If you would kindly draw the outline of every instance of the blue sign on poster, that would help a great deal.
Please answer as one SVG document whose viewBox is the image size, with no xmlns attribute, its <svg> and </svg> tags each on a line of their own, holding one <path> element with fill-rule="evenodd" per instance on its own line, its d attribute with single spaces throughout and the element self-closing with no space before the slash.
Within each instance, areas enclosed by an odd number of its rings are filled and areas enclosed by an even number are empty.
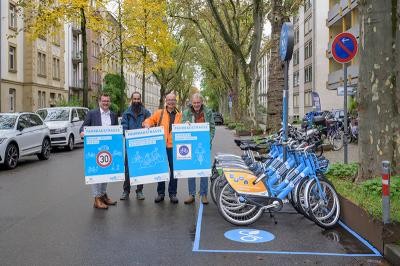
<svg viewBox="0 0 400 266">
<path fill-rule="evenodd" d="M 194 123 L 190 124 L 174 124 L 172 128 L 173 146 L 173 153 L 174 175 L 175 178 L 203 177 L 211 175 L 210 141 L 210 128 L 208 123 Z"/>
<path fill-rule="evenodd" d="M 85 182 L 87 184 L 92 184 L 123 181 L 125 180 L 123 144 L 122 126 L 94 126 L 92 127 L 85 127 L 84 130 L 85 135 L 84 140 L 84 160 Z"/>
<path fill-rule="evenodd" d="M 169 169 L 166 151 L 166 146 L 164 136 L 164 128 L 161 126 L 147 129 L 145 128 L 125 131 L 126 145 L 128 160 L 128 164 L 130 183 L 132 185 L 151 183 L 169 180 Z"/>
</svg>

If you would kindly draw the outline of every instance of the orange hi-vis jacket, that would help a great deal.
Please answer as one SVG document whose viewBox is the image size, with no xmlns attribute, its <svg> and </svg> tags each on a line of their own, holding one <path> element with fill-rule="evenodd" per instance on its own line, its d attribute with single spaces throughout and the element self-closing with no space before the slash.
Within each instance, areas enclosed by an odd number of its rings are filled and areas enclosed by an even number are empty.
<svg viewBox="0 0 400 266">
<path fill-rule="evenodd" d="M 172 135 L 171 130 L 169 128 L 169 114 L 166 108 L 162 109 L 160 109 L 156 111 L 148 118 L 144 121 L 144 124 L 151 126 L 149 127 L 158 126 L 163 126 L 164 128 L 164 133 L 166 141 L 166 147 L 168 148 L 172 148 Z M 175 119 L 173 123 L 174 124 L 179 124 L 181 123 L 182 113 L 177 110 L 176 109 Z"/>
</svg>

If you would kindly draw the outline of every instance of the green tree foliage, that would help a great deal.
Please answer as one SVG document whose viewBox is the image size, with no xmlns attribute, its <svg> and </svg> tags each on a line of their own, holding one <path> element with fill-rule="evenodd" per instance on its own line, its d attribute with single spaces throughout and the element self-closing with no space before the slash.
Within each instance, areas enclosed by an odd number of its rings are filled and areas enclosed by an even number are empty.
<svg viewBox="0 0 400 266">
<path fill-rule="evenodd" d="M 121 102 L 121 98 L 124 97 L 124 93 L 122 93 L 120 89 L 121 87 L 125 87 L 125 80 L 122 79 L 120 75 L 116 74 L 107 74 L 104 79 L 104 85 L 102 89 L 103 92 L 105 92 L 110 95 L 111 100 L 111 104 L 110 109 L 115 112 L 121 115 L 124 110 L 125 110 L 127 106 L 126 102 L 122 107 L 119 103 Z"/>
</svg>

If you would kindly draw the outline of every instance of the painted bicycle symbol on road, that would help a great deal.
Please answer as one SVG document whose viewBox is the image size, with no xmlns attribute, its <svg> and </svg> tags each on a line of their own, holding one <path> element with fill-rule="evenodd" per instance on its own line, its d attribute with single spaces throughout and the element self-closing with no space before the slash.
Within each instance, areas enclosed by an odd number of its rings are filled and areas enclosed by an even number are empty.
<svg viewBox="0 0 400 266">
<path fill-rule="evenodd" d="M 239 231 L 239 234 L 244 236 L 240 237 L 241 240 L 247 242 L 253 242 L 258 241 L 262 239 L 263 239 L 263 237 L 257 236 L 261 232 L 258 230 L 251 230 L 253 231 L 245 230 L 242 231 Z"/>
<path fill-rule="evenodd" d="M 253 229 L 233 229 L 235 230 L 230 230 L 226 232 L 225 232 L 224 236 L 229 239 L 233 241 L 245 243 L 260 243 L 272 241 L 275 237 L 274 235 L 269 232 L 263 230 Z"/>
</svg>

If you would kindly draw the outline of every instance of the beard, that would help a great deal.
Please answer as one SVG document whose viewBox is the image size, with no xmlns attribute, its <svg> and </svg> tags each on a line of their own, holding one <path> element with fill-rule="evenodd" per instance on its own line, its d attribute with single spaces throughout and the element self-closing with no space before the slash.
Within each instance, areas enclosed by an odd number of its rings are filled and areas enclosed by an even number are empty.
<svg viewBox="0 0 400 266">
<path fill-rule="evenodd" d="M 132 108 L 133 112 L 137 114 L 141 111 L 142 103 L 138 102 L 134 102 L 136 103 L 132 103 Z"/>
</svg>

